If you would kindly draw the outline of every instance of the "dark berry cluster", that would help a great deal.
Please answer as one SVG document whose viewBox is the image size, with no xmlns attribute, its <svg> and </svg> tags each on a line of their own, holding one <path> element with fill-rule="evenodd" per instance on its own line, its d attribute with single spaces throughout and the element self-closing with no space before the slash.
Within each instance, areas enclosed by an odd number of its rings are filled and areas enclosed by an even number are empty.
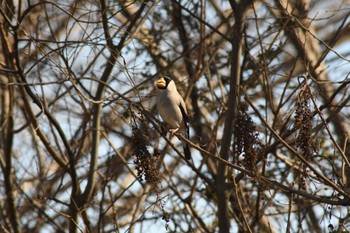
<svg viewBox="0 0 350 233">
<path fill-rule="evenodd" d="M 313 116 L 310 105 L 311 94 L 310 89 L 307 83 L 303 81 L 300 92 L 297 98 L 297 103 L 296 110 L 294 118 L 295 122 L 294 123 L 295 129 L 299 131 L 296 140 L 296 145 L 300 152 L 302 156 L 306 159 L 311 158 L 312 148 L 312 139 L 311 135 L 312 131 L 312 120 Z"/>
<path fill-rule="evenodd" d="M 235 137 L 235 153 L 237 157 L 241 155 L 244 157 L 242 164 L 246 169 L 255 172 L 257 171 L 257 164 L 260 151 L 260 147 L 258 139 L 259 134 L 253 121 L 247 112 L 247 105 L 241 104 L 235 123 L 235 129 L 234 133 Z"/>
<path fill-rule="evenodd" d="M 149 183 L 155 186 L 160 182 L 159 172 L 156 166 L 156 161 L 158 160 L 158 156 L 151 156 L 151 155 L 148 149 L 149 144 L 148 135 L 149 135 L 147 127 L 142 127 L 142 122 L 138 124 L 134 118 L 131 125 L 132 129 L 132 137 L 133 153 L 136 158 L 135 158 L 134 162 L 136 166 L 137 174 L 138 178 L 141 182 L 145 179 L 147 183 Z M 142 117 L 140 120 L 143 121 Z"/>
</svg>

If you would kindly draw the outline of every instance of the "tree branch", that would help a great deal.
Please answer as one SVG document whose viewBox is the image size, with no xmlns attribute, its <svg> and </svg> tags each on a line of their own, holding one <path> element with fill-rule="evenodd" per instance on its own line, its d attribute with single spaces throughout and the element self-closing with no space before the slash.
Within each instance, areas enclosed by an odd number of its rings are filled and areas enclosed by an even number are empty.
<svg viewBox="0 0 350 233">
<path fill-rule="evenodd" d="M 95 100 L 99 100 L 103 98 L 104 93 L 108 79 L 112 71 L 117 60 L 120 56 L 120 53 L 128 36 L 132 33 L 132 29 L 136 26 L 141 17 L 142 13 L 146 7 L 148 1 L 143 2 L 140 7 L 138 11 L 134 15 L 130 23 L 125 32 L 121 37 L 121 39 L 117 46 L 114 45 L 111 40 L 109 31 L 107 14 L 108 10 L 105 0 L 100 0 L 103 27 L 105 31 L 105 35 L 107 43 L 108 48 L 111 54 L 106 62 L 106 67 L 100 79 L 95 96 Z M 102 103 L 98 101 L 93 106 L 93 113 L 92 136 L 91 155 L 90 162 L 90 166 L 88 176 L 88 180 L 87 185 L 81 198 L 80 198 L 79 204 L 80 206 L 85 203 L 89 201 L 92 195 L 95 184 L 95 178 L 97 170 L 98 151 L 100 139 L 101 123 Z"/>
<path fill-rule="evenodd" d="M 235 14 L 235 24 L 233 30 L 233 37 L 231 40 L 232 52 L 231 50 L 230 79 L 230 90 L 228 96 L 228 101 L 226 105 L 227 111 L 226 115 L 223 135 L 221 144 L 220 157 L 225 160 L 229 161 L 229 151 L 231 146 L 234 123 L 238 109 L 239 101 L 239 92 L 241 73 L 241 59 L 243 43 L 243 33 L 246 11 L 251 1 L 249 1 L 238 3 L 232 0 L 230 2 Z M 229 232 L 230 227 L 228 211 L 228 196 L 225 190 L 225 182 L 227 174 L 227 167 L 221 163 L 218 166 L 218 171 L 216 183 L 217 183 L 218 205 L 218 217 L 220 233 L 224 233 Z"/>
</svg>

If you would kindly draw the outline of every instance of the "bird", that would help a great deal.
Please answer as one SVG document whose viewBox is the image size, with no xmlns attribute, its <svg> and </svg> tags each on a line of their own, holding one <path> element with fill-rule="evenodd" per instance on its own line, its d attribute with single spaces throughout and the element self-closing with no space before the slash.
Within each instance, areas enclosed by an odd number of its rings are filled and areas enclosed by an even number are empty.
<svg viewBox="0 0 350 233">
<path fill-rule="evenodd" d="M 180 133 L 184 133 L 185 137 L 189 140 L 189 119 L 185 103 L 183 99 L 179 93 L 176 87 L 175 83 L 169 76 L 163 76 L 158 79 L 156 83 L 157 89 L 157 109 L 159 114 L 163 120 L 169 127 L 172 135 L 179 131 Z M 182 141 L 185 157 L 189 161 L 191 158 L 191 154 L 190 149 L 188 143 Z"/>
</svg>

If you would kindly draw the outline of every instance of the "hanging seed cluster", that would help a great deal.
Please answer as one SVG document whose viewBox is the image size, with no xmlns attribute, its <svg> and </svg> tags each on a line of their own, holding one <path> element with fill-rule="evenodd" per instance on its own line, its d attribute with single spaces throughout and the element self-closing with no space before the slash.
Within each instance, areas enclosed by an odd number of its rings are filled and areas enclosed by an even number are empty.
<svg viewBox="0 0 350 233">
<path fill-rule="evenodd" d="M 310 105 L 311 98 L 311 94 L 310 87 L 305 80 L 301 85 L 301 89 L 297 97 L 297 106 L 294 119 L 295 119 L 294 125 L 296 130 L 298 130 L 298 134 L 296 140 L 296 145 L 298 150 L 305 159 L 311 158 L 312 152 L 312 139 L 311 135 L 312 131 L 312 120 L 313 116 Z"/>
<path fill-rule="evenodd" d="M 160 182 L 160 175 L 156 165 L 159 158 L 159 152 L 155 149 L 154 153 L 153 157 L 148 149 L 149 143 L 149 129 L 143 115 L 137 118 L 133 115 L 131 123 L 132 133 L 132 143 L 134 151 L 133 152 L 134 156 L 137 158 L 133 161 L 136 166 L 137 176 L 140 182 L 146 180 L 146 182 L 152 185 L 153 191 L 156 194 L 159 205 L 162 212 L 162 219 L 165 223 L 165 228 L 167 231 L 169 227 L 170 215 L 165 210 L 165 203 L 161 200 L 160 195 L 160 189 L 158 185 Z"/>
<path fill-rule="evenodd" d="M 145 125 L 145 121 L 142 116 L 139 119 L 139 123 L 134 117 L 131 124 L 132 132 L 132 137 L 133 153 L 136 158 L 133 162 L 136 165 L 137 175 L 140 182 L 146 180 L 146 182 L 152 184 L 155 188 L 160 181 L 159 171 L 156 166 L 156 163 L 158 156 L 151 156 L 151 155 L 148 149 L 149 143 L 149 136 L 148 129 Z"/>
<path fill-rule="evenodd" d="M 248 106 L 244 104 L 241 104 L 235 123 L 235 128 L 234 132 L 236 145 L 235 146 L 235 153 L 236 157 L 243 155 L 244 157 L 242 164 L 246 169 L 255 172 L 257 171 L 257 165 L 258 159 L 260 152 L 260 147 L 258 142 L 258 138 L 259 134 L 253 121 L 247 113 Z"/>
<path fill-rule="evenodd" d="M 312 119 L 313 117 L 310 104 L 312 95 L 308 84 L 306 79 L 300 84 L 300 91 L 297 97 L 296 104 L 297 104 L 294 118 L 295 122 L 294 123 L 295 128 L 298 132 L 296 140 L 296 146 L 301 155 L 308 161 L 312 156 L 312 146 L 313 142 L 311 134 L 312 132 Z M 303 174 L 300 174 L 300 178 L 299 183 L 301 189 L 306 191 L 307 187 L 307 176 L 306 167 L 302 163 L 303 170 Z"/>
</svg>

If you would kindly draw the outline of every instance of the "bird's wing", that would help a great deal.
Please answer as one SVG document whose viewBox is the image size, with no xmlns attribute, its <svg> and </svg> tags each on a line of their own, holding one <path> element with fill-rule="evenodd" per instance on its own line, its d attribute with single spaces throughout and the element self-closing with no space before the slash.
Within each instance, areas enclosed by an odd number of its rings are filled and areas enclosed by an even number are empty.
<svg viewBox="0 0 350 233">
<path fill-rule="evenodd" d="M 187 137 L 189 137 L 189 118 L 187 114 L 186 109 L 184 105 L 184 102 L 182 101 L 179 106 L 182 114 L 186 129 Z"/>
<path fill-rule="evenodd" d="M 186 138 L 189 139 L 189 117 L 188 117 L 184 101 L 181 99 L 179 107 L 181 111 L 186 130 Z M 182 141 L 183 145 L 185 157 L 188 160 L 192 159 L 191 158 L 191 154 L 189 146 L 186 142 Z"/>
</svg>

